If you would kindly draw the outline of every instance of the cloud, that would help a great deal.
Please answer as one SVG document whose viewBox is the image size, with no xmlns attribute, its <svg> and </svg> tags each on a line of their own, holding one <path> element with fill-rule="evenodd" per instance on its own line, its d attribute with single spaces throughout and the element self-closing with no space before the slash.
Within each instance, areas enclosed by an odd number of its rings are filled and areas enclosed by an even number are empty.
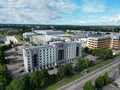
<svg viewBox="0 0 120 90">
<path fill-rule="evenodd" d="M 56 20 L 62 18 L 61 13 L 60 15 L 60 11 L 62 14 L 62 12 L 67 13 L 74 11 L 77 7 L 77 5 L 73 3 L 72 3 L 68 0 L 67 1 L 63 0 L 0 0 L 0 23 L 48 23 L 52 21 L 52 20 Z"/>
<path fill-rule="evenodd" d="M 83 25 L 87 23 L 83 20 L 81 20 L 76 23 L 74 24 L 78 24 Z"/>
<path fill-rule="evenodd" d="M 120 25 L 120 14 L 118 15 L 117 15 L 113 17 L 103 17 L 96 19 L 97 18 L 93 19 L 92 17 L 92 19 L 88 21 L 82 20 L 79 21 L 75 24 L 82 25 Z"/>
<path fill-rule="evenodd" d="M 100 21 L 101 23 L 105 24 L 109 24 L 116 25 L 114 24 L 119 25 L 120 25 L 120 15 L 116 15 L 118 16 L 110 17 L 103 17 Z"/>
<path fill-rule="evenodd" d="M 81 9 L 82 11 L 88 13 L 92 13 L 103 12 L 105 10 L 105 6 L 103 0 L 83 0 L 83 5 L 82 3 Z"/>
</svg>

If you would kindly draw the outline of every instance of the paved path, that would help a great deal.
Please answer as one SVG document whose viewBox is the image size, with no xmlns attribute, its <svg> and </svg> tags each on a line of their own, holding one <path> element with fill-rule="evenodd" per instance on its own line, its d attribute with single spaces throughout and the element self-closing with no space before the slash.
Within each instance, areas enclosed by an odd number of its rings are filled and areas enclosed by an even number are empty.
<svg viewBox="0 0 120 90">
<path fill-rule="evenodd" d="M 92 80 L 93 81 L 98 77 L 103 74 L 104 74 L 104 72 L 108 71 L 112 68 L 120 64 L 120 59 L 116 59 L 115 61 L 107 65 L 106 65 L 99 69 L 90 73 L 89 73 L 86 75 L 68 84 L 58 89 L 59 90 L 82 90 L 83 85 L 89 80 Z"/>
</svg>

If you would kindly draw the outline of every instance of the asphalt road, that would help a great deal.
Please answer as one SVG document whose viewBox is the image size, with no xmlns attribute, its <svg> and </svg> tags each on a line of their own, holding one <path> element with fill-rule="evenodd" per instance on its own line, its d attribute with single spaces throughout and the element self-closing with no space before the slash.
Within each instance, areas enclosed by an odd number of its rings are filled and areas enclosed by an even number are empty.
<svg viewBox="0 0 120 90">
<path fill-rule="evenodd" d="M 105 73 L 103 72 L 109 71 L 111 68 L 116 66 L 120 64 L 120 59 L 116 59 L 115 61 L 107 65 L 106 65 L 99 69 L 90 73 L 89 73 L 82 77 L 64 86 L 58 89 L 59 90 L 82 90 L 83 85 L 89 80 L 92 80 L 93 81 L 98 77 L 103 74 Z"/>
</svg>

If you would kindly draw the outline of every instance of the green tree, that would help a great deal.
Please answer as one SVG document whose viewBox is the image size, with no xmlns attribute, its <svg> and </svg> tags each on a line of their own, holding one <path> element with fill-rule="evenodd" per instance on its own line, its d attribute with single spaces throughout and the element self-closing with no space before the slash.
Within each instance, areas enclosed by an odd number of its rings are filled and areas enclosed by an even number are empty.
<svg viewBox="0 0 120 90">
<path fill-rule="evenodd" d="M 71 64 L 66 64 L 65 66 L 66 72 L 66 76 L 70 76 L 73 75 L 73 69 Z"/>
<path fill-rule="evenodd" d="M 111 59 L 113 57 L 112 50 L 110 49 L 100 49 L 102 50 L 98 49 L 91 49 L 90 52 L 93 56 L 94 55 L 101 57 L 99 58 L 104 60 L 108 59 Z"/>
<path fill-rule="evenodd" d="M 57 73 L 59 78 L 61 79 L 65 77 L 66 76 L 65 73 L 66 72 L 65 67 L 66 66 L 62 65 L 58 68 L 58 73 Z"/>
<path fill-rule="evenodd" d="M 23 83 L 22 79 L 16 79 L 12 80 L 12 81 L 8 87 L 7 86 L 6 90 L 24 90 L 24 84 L 26 83 Z"/>
<path fill-rule="evenodd" d="M 12 79 L 7 70 L 6 66 L 5 65 L 1 65 L 0 63 L 0 90 L 5 90 L 5 87 L 10 83 Z"/>
<path fill-rule="evenodd" d="M 67 65 L 63 65 L 58 68 L 58 75 L 60 79 L 73 75 L 73 69 L 71 64 L 65 64 Z"/>
<path fill-rule="evenodd" d="M 101 76 L 99 76 L 95 81 L 95 86 L 97 89 L 101 89 L 104 85 L 104 78 Z"/>
<path fill-rule="evenodd" d="M 87 58 L 81 58 L 83 59 L 79 59 L 76 65 L 77 66 L 77 70 L 80 71 L 81 71 L 89 67 L 90 62 L 89 61 Z"/>
<path fill-rule="evenodd" d="M 39 89 L 44 87 L 48 85 L 49 83 L 49 75 L 46 69 L 42 69 L 44 70 L 38 71 L 33 72 L 31 76 L 30 81 L 32 87 L 30 87 L 34 89 L 35 88 Z"/>
<path fill-rule="evenodd" d="M 83 90 L 94 90 L 94 87 L 91 81 L 88 81 L 88 83 L 87 81 L 83 87 Z"/>
<path fill-rule="evenodd" d="M 107 72 L 103 75 L 104 85 L 107 85 L 109 82 L 109 77 Z"/>
<path fill-rule="evenodd" d="M 83 50 L 83 52 L 89 53 L 89 48 L 88 47 L 84 47 Z"/>
</svg>

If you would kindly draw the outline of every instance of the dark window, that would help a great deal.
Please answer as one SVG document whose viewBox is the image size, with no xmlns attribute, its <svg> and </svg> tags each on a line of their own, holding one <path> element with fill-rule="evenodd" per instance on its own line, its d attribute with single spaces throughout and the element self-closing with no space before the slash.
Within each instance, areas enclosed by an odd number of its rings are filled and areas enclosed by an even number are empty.
<svg viewBox="0 0 120 90">
<path fill-rule="evenodd" d="M 34 54 L 33 57 L 32 61 L 33 59 L 33 65 L 34 67 L 38 66 L 38 54 Z"/>
<path fill-rule="evenodd" d="M 64 49 L 60 49 L 62 50 L 58 50 L 58 61 L 61 60 L 65 59 L 64 58 Z"/>
<path fill-rule="evenodd" d="M 79 47 L 76 47 L 76 56 L 79 56 Z"/>
</svg>

